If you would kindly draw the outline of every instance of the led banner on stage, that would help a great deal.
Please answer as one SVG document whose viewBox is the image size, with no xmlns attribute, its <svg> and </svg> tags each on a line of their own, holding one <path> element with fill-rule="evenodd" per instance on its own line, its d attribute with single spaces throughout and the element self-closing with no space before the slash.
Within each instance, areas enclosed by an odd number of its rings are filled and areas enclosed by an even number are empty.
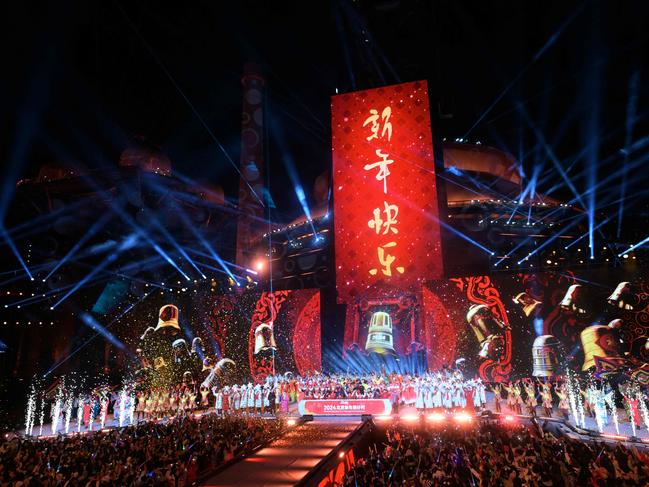
<svg viewBox="0 0 649 487">
<path fill-rule="evenodd" d="M 344 400 L 340 399 L 326 400 L 313 400 L 301 400 L 298 404 L 298 411 L 300 415 L 329 415 L 333 416 L 344 415 L 361 415 L 365 414 L 380 415 L 387 415 L 391 413 L 392 407 L 389 399 L 354 399 Z"/>
<path fill-rule="evenodd" d="M 441 278 L 443 274 L 435 172 L 427 86 L 425 80 L 335 96 L 332 100 L 332 145 L 333 149 L 335 242 L 337 286 L 339 299 L 345 303 L 375 285 L 384 285 L 402 290 L 417 290 L 422 281 Z"/>
</svg>

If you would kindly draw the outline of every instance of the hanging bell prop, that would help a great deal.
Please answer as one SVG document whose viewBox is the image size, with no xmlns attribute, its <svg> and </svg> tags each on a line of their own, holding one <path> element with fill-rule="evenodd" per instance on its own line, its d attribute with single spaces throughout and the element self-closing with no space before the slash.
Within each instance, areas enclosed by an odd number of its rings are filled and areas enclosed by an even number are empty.
<svg viewBox="0 0 649 487">
<path fill-rule="evenodd" d="M 199 337 L 195 337 L 192 341 L 192 346 L 191 350 L 192 354 L 196 354 L 200 357 L 203 358 L 205 354 L 204 353 L 203 340 Z"/>
<path fill-rule="evenodd" d="M 582 366 L 582 372 L 596 366 L 596 359 L 604 358 L 602 359 L 620 358 L 618 342 L 614 331 L 614 326 L 593 325 L 586 328 L 581 332 L 580 337 L 584 354 L 584 362 Z"/>
<path fill-rule="evenodd" d="M 607 302 L 611 305 L 624 310 L 634 310 L 633 300 L 634 302 L 634 297 L 631 291 L 631 286 L 630 282 L 620 282 L 615 289 L 611 295 L 607 298 Z"/>
<path fill-rule="evenodd" d="M 189 357 L 189 350 L 187 344 L 185 340 L 181 338 L 176 340 L 172 343 L 172 349 L 174 353 L 174 361 L 177 363 L 181 363 L 185 359 Z"/>
<path fill-rule="evenodd" d="M 179 331 L 180 329 L 178 318 L 179 314 L 179 309 L 174 305 L 168 304 L 161 307 L 159 311 L 159 320 L 157 325 L 154 331 L 165 330 Z"/>
<path fill-rule="evenodd" d="M 574 284 L 569 287 L 567 291 L 559 305 L 563 309 L 574 312 L 580 314 L 585 314 L 586 312 L 582 305 L 583 300 L 582 293 L 582 286 L 579 284 Z"/>
<path fill-rule="evenodd" d="M 368 353 L 373 352 L 379 354 L 394 354 L 393 331 L 391 318 L 389 314 L 385 312 L 375 312 L 371 318 L 365 349 Z"/>
<path fill-rule="evenodd" d="M 532 375 L 535 377 L 551 377 L 555 375 L 558 370 L 560 362 L 559 357 L 559 341 L 552 335 L 540 335 L 534 340 L 532 348 L 533 370 Z"/>
<path fill-rule="evenodd" d="M 167 364 L 163 357 L 159 356 L 159 357 L 154 358 L 154 366 L 155 370 L 158 370 L 162 368 L 167 366 Z"/>
<path fill-rule="evenodd" d="M 270 350 L 276 350 L 277 348 L 274 336 L 272 322 L 268 323 L 263 323 L 257 326 L 254 332 L 255 344 L 254 354 L 256 355 L 263 351 Z"/>
<path fill-rule="evenodd" d="M 529 317 L 534 311 L 541 303 L 541 302 L 533 298 L 529 294 L 522 292 L 513 298 L 513 301 L 521 306 L 525 315 Z"/>
<path fill-rule="evenodd" d="M 472 304 L 469 309 L 466 318 L 480 345 L 480 351 L 478 354 L 481 358 L 496 357 L 501 353 L 504 341 L 501 335 L 501 330 L 505 328 L 505 324 L 495 317 L 488 306 L 484 304 Z"/>
</svg>

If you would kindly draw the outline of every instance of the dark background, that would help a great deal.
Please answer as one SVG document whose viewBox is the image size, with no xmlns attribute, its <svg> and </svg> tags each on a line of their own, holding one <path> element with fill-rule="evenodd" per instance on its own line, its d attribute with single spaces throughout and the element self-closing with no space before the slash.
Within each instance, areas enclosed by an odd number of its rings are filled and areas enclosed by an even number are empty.
<svg viewBox="0 0 649 487">
<path fill-rule="evenodd" d="M 225 187 L 227 197 L 237 197 L 237 174 L 201 120 L 238 165 L 241 98 L 240 77 L 245 61 L 259 62 L 267 79 L 267 159 L 271 172 L 271 192 L 277 206 L 276 220 L 288 221 L 301 213 L 282 160 L 291 156 L 309 198 L 315 177 L 330 169 L 329 96 L 341 92 L 418 79 L 429 79 L 436 136 L 483 142 L 512 152 L 528 171 L 533 164 L 544 162 L 545 190 L 558 179 L 521 111 L 525 111 L 562 161 L 579 152 L 589 140 L 600 134 L 598 153 L 600 160 L 624 147 L 630 84 L 636 75 L 638 107 L 633 140 L 646 134 L 648 5 L 644 2 L 559 1 L 499 2 L 381 0 L 377 1 L 336 0 L 317 2 L 220 2 L 196 1 L 183 4 L 148 1 L 58 2 L 51 4 L 18 1 L 4 7 L 2 101 L 2 155 L 9 179 L 33 175 L 44 161 L 73 162 L 92 167 L 113 163 L 136 134 L 163 149 L 181 173 Z"/>
</svg>

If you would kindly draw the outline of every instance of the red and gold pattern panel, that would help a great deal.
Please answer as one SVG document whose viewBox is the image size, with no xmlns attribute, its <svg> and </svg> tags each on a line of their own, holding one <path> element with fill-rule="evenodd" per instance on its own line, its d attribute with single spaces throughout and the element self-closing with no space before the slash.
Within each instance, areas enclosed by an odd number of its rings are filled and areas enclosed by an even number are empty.
<svg viewBox="0 0 649 487">
<path fill-rule="evenodd" d="M 315 289 L 287 291 L 263 292 L 257 300 L 252 314 L 248 336 L 248 353 L 251 375 L 256 381 L 260 381 L 273 372 L 273 357 L 276 362 L 276 373 L 292 372 L 303 375 L 321 371 L 320 304 L 320 291 Z M 278 349 L 273 355 L 263 354 L 255 355 L 255 331 L 260 324 L 272 324 L 274 337 Z"/>
<path fill-rule="evenodd" d="M 418 292 L 423 281 L 441 278 L 443 274 L 436 185 L 427 85 L 426 81 L 420 81 L 334 96 L 332 100 L 332 139 L 334 182 L 334 217 L 337 288 L 340 302 L 345 302 L 362 295 L 370 295 L 374 287 L 390 287 L 404 291 Z"/>
<path fill-rule="evenodd" d="M 457 278 L 451 279 L 461 291 L 465 292 L 469 302 L 476 304 L 483 304 L 488 306 L 495 317 L 507 326 L 503 333 L 504 345 L 502 354 L 497 360 L 487 359 L 482 362 L 479 368 L 479 374 L 481 379 L 489 382 L 507 381 L 512 370 L 512 335 L 509 326 L 509 320 L 508 315 L 501 297 L 500 291 L 494 285 L 489 276 L 473 276 L 471 277 Z"/>
</svg>

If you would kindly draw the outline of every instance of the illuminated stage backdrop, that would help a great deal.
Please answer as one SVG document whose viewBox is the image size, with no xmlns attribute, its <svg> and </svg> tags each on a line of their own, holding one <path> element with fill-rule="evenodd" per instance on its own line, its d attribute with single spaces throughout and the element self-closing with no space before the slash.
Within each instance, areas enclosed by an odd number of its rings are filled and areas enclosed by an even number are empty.
<svg viewBox="0 0 649 487">
<path fill-rule="evenodd" d="M 371 289 L 390 288 L 405 292 L 419 292 L 422 281 L 441 278 L 443 274 L 435 172 L 427 86 L 425 80 L 335 96 L 332 100 L 332 138 L 334 181 L 335 253 L 338 297 L 342 303 L 361 296 L 374 297 Z"/>
<path fill-rule="evenodd" d="M 221 356 L 232 359 L 246 375 L 260 381 L 273 372 L 273 359 L 275 372 L 280 375 L 289 372 L 296 374 L 306 374 L 321 370 L 320 311 L 320 292 L 316 289 L 304 289 L 270 292 L 246 292 L 239 294 L 229 294 L 217 296 L 210 308 L 208 318 L 214 341 L 218 346 Z"/>
</svg>

